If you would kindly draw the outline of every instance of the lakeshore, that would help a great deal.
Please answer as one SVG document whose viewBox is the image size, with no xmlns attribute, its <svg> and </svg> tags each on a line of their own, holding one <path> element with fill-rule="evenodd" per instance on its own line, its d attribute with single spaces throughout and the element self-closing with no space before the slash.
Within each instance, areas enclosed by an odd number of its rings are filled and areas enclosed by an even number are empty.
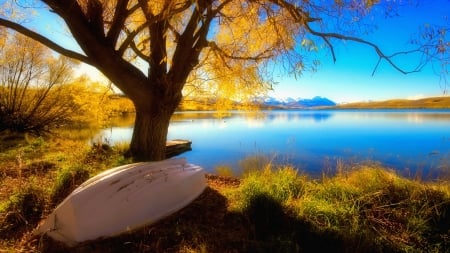
<svg viewBox="0 0 450 253">
<path fill-rule="evenodd" d="M 449 229 L 450 197 L 450 186 L 448 178 L 443 177 L 433 183 L 400 177 L 396 172 L 377 164 L 341 165 L 334 167 L 337 173 L 328 175 L 324 173 L 321 179 L 312 179 L 289 165 L 277 166 L 264 160 L 249 159 L 245 161 L 247 170 L 238 178 L 233 176 L 231 169 L 223 168 L 207 175 L 208 186 L 201 196 L 184 209 L 152 225 L 114 237 L 85 242 L 69 248 L 45 237 L 33 236 L 33 232 L 39 222 L 79 184 L 106 169 L 131 162 L 123 157 L 126 149 L 120 145 L 104 149 L 89 147 L 86 143 L 57 138 L 50 140 L 28 137 L 24 139 L 15 138 L 15 145 L 2 146 L 0 170 L 3 176 L 0 191 L 0 247 L 8 251 L 25 252 L 228 252 L 315 252 L 319 250 L 333 252 L 416 252 L 424 251 L 443 252 L 450 247 Z"/>
</svg>

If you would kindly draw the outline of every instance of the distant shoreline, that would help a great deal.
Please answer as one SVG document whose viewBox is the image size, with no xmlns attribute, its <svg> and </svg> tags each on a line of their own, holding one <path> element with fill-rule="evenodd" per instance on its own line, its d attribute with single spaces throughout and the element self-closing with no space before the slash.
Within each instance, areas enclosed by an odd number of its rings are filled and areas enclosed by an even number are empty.
<svg viewBox="0 0 450 253">
<path fill-rule="evenodd" d="M 431 97 L 413 100 L 403 99 L 394 99 L 382 101 L 356 102 L 342 104 L 330 105 L 306 106 L 278 105 L 255 104 L 245 105 L 235 104 L 228 108 L 218 108 L 211 103 L 204 103 L 193 100 L 189 105 L 185 104 L 181 104 L 177 109 L 178 112 L 201 111 L 222 111 L 245 110 L 324 110 L 347 109 L 374 109 L 372 110 L 381 109 L 450 109 L 450 96 L 444 96 L 442 97 Z M 117 111 L 120 115 L 124 114 L 135 113 L 133 109 L 127 109 L 123 111 Z M 125 97 L 119 98 L 129 100 Z"/>
<path fill-rule="evenodd" d="M 450 97 L 428 97 L 430 98 L 416 99 L 418 100 L 396 99 L 388 100 L 384 101 L 362 102 L 357 102 L 345 104 L 340 104 L 333 107 L 329 107 L 329 109 L 333 108 L 338 109 L 450 109 Z"/>
</svg>

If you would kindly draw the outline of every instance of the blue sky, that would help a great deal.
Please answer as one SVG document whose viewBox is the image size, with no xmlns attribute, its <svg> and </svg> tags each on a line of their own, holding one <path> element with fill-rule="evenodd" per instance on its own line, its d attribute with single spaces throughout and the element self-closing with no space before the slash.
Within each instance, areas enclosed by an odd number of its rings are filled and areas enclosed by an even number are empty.
<svg viewBox="0 0 450 253">
<path fill-rule="evenodd" d="M 436 75 L 432 65 L 429 65 L 420 72 L 405 75 L 395 70 L 385 62 L 379 66 L 374 76 L 371 75 L 378 60 L 378 57 L 374 50 L 366 46 L 351 42 L 334 41 L 337 59 L 334 64 L 328 49 L 324 48 L 320 55 L 321 65 L 316 73 L 305 73 L 298 79 L 282 76 L 275 78 L 279 83 L 270 95 L 278 97 L 295 97 L 310 98 L 316 96 L 324 96 L 339 103 L 346 102 L 376 100 L 383 100 L 397 98 L 417 99 L 417 98 L 443 95 L 444 85 L 440 80 L 440 76 Z M 409 47 L 408 42 L 412 34 L 417 33 L 419 27 L 428 24 L 450 24 L 444 18 L 450 14 L 450 1 L 446 0 L 422 1 L 416 6 L 408 5 L 399 9 L 399 17 L 386 19 L 381 15 L 374 14 L 373 18 L 378 27 L 374 32 L 362 38 L 374 42 L 388 55 L 397 51 L 402 51 Z M 399 57 L 395 59 L 400 66 L 407 66 L 418 61 L 419 55 L 405 57 Z"/>
<path fill-rule="evenodd" d="M 443 94 L 443 84 L 433 70 L 432 65 L 428 66 L 419 73 L 405 75 L 395 70 L 385 62 L 381 63 L 373 77 L 372 72 L 379 58 L 372 48 L 352 42 L 334 41 L 337 60 L 334 64 L 328 48 L 322 48 L 318 54 L 321 64 L 317 72 L 306 72 L 301 76 L 296 78 L 280 75 L 273 77 L 278 83 L 268 95 L 281 98 L 292 97 L 311 98 L 315 96 L 323 96 L 339 103 L 346 102 L 375 100 L 383 100 L 395 98 L 407 98 L 411 99 L 434 96 L 439 96 Z M 408 46 L 408 42 L 412 34 L 417 33 L 419 27 L 428 24 L 445 24 L 450 25 L 449 21 L 443 20 L 450 12 L 450 0 L 423 0 L 417 5 L 406 5 L 399 9 L 399 17 L 386 19 L 381 12 L 374 11 L 370 16 L 378 27 L 373 33 L 362 38 L 375 43 L 387 54 L 405 50 Z M 39 11 L 36 19 L 26 26 L 36 27 L 47 36 L 73 49 L 77 47 L 73 40 L 60 28 L 65 26 L 56 15 L 46 11 Z M 78 73 L 88 72 L 94 79 L 98 75 L 95 69 L 86 65 L 79 68 Z M 401 65 L 419 61 L 413 57 L 399 57 L 396 62 Z M 408 0 L 384 0 L 388 1 L 396 1 L 400 3 L 408 2 Z"/>
</svg>

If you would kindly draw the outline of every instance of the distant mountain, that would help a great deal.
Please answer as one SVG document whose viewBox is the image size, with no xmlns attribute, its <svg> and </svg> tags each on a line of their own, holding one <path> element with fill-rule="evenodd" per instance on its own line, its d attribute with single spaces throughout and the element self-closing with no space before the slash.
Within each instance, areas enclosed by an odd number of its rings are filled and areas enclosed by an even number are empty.
<svg viewBox="0 0 450 253">
<path fill-rule="evenodd" d="M 264 100 L 259 102 L 263 105 L 271 107 L 292 108 L 292 109 L 299 108 L 325 107 L 326 106 L 336 106 L 336 103 L 332 101 L 327 98 L 317 96 L 311 99 L 297 98 L 298 99 L 290 98 L 280 99 L 272 97 L 265 98 Z"/>
</svg>

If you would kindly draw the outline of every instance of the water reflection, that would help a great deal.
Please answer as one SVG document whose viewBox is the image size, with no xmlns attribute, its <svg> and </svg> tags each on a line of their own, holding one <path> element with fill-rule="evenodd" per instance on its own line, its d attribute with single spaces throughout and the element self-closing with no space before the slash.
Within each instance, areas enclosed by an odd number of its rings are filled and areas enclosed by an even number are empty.
<svg viewBox="0 0 450 253">
<path fill-rule="evenodd" d="M 330 164 L 335 164 L 341 159 L 346 161 L 359 162 L 367 160 L 376 160 L 386 165 L 411 174 L 419 170 L 426 171 L 431 169 L 448 170 L 450 163 L 450 110 L 396 110 L 392 111 L 384 110 L 300 110 L 298 111 L 266 111 L 249 113 L 237 111 L 221 114 L 214 112 L 178 112 L 173 115 L 168 134 L 168 139 L 191 139 L 193 150 L 182 155 L 192 162 L 200 164 L 209 171 L 213 171 L 216 166 L 225 164 L 235 168 L 239 168 L 239 161 L 250 155 L 265 155 L 277 162 L 291 164 L 311 174 L 320 174 L 323 169 Z M 129 125 L 122 124 L 118 127 L 107 128 L 100 134 L 112 142 L 130 141 L 132 132 L 132 120 L 128 119 Z"/>
<path fill-rule="evenodd" d="M 280 122 L 283 121 L 287 122 L 292 121 L 296 121 L 311 120 L 316 122 L 320 122 L 325 121 L 332 117 L 334 115 L 330 112 L 326 111 L 278 111 L 268 114 L 267 119 L 271 121 L 276 121 Z"/>
</svg>

